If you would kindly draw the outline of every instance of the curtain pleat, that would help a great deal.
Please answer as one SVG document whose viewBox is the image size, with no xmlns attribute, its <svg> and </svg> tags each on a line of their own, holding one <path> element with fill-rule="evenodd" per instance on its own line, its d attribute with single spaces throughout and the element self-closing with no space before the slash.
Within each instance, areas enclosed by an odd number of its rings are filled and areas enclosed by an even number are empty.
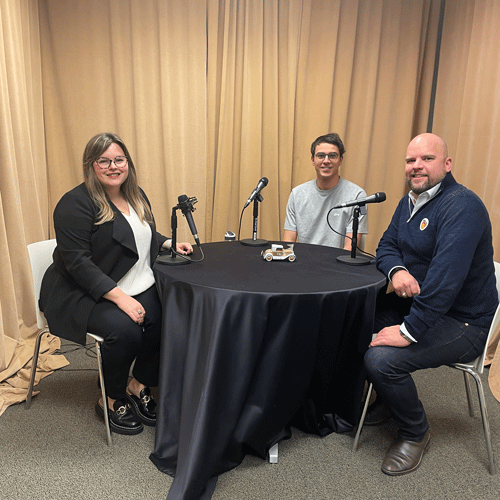
<svg viewBox="0 0 500 500">
<path fill-rule="evenodd" d="M 500 180 L 495 160 L 497 144 L 500 135 L 500 50 L 498 40 L 498 28 L 500 21 L 500 3 L 494 0 L 484 0 L 473 2 L 458 0 L 446 5 L 443 41 L 443 52 L 448 55 L 440 65 L 436 102 L 435 131 L 446 138 L 454 164 L 454 170 L 457 180 L 475 192 L 483 201 L 488 209 L 494 229 L 494 247 L 500 246 Z M 451 36 L 450 31 L 459 31 L 462 36 Z"/>
</svg>

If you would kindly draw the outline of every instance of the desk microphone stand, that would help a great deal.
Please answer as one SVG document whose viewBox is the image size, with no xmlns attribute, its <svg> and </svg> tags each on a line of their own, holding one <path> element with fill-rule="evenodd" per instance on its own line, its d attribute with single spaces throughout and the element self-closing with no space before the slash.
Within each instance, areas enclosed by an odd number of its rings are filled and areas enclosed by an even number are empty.
<svg viewBox="0 0 500 500">
<path fill-rule="evenodd" d="M 353 213 L 353 234 L 351 244 L 351 252 L 350 256 L 345 255 L 337 256 L 337 260 L 346 264 L 351 265 L 366 265 L 370 263 L 370 258 L 363 256 L 356 256 L 357 240 L 358 227 L 360 211 L 360 205 L 355 205 Z"/>
<path fill-rule="evenodd" d="M 175 205 L 172 210 L 171 221 L 172 236 L 171 241 L 171 253 L 158 256 L 156 260 L 158 262 L 169 265 L 180 265 L 187 264 L 191 263 L 191 259 L 185 256 L 181 257 L 178 257 L 175 252 L 176 248 L 176 243 L 177 219 L 176 210 L 179 209 L 179 205 Z"/>
<path fill-rule="evenodd" d="M 261 246 L 269 244 L 268 240 L 261 239 L 257 239 L 257 232 L 258 210 L 258 203 L 263 201 L 263 197 L 259 194 L 254 198 L 253 215 L 253 239 L 248 239 L 240 240 L 241 244 L 249 246 Z"/>
</svg>

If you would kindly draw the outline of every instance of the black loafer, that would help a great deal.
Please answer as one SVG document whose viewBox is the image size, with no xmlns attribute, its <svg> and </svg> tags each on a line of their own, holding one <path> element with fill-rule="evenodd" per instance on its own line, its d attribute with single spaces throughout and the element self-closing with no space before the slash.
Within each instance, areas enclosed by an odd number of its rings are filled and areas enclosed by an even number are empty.
<svg viewBox="0 0 500 500">
<path fill-rule="evenodd" d="M 131 435 L 135 435 L 141 433 L 144 428 L 140 419 L 136 416 L 131 407 L 125 400 L 115 400 L 113 411 L 108 407 L 108 413 L 111 431 L 118 434 Z M 99 400 L 95 407 L 95 411 L 99 417 L 104 418 L 104 409 Z"/>
<path fill-rule="evenodd" d="M 126 393 L 127 400 L 135 414 L 145 425 L 152 426 L 156 426 L 156 413 L 157 405 L 152 395 L 149 386 L 141 390 L 139 397 L 132 394 Z"/>
</svg>

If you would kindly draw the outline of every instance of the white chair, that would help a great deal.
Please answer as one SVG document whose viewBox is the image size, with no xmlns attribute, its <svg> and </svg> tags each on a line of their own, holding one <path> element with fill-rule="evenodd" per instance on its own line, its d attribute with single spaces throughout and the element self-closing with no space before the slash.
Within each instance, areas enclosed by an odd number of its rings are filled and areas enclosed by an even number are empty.
<svg viewBox="0 0 500 500">
<path fill-rule="evenodd" d="M 489 331 L 484 350 L 480 356 L 472 362 L 466 363 L 453 363 L 450 367 L 463 371 L 469 410 L 469 415 L 473 417 L 474 413 L 471 396 L 468 374 L 475 380 L 478 394 L 484 432 L 489 463 L 489 470 L 492 475 L 496 474 L 496 467 L 494 459 L 489 421 L 487 411 L 482 381 L 480 376 L 484 370 L 484 361 L 489 341 L 492 335 L 497 329 L 500 322 L 500 304 L 496 311 Z M 370 382 L 368 389 L 361 417 L 355 437 L 353 447 L 353 451 L 357 450 L 360 436 L 366 415 L 373 387 Z M 500 299 L 500 263 L 494 262 L 495 269 L 497 293 Z"/>
<path fill-rule="evenodd" d="M 38 304 L 42 279 L 46 270 L 53 261 L 52 255 L 56 245 L 56 239 L 37 242 L 27 246 L 31 265 L 35 297 L 35 303 L 37 318 L 37 323 L 39 330 L 35 344 L 32 369 L 26 402 L 26 409 L 30 408 L 41 341 L 43 335 L 49 331 L 46 319 L 40 310 Z M 112 445 L 112 439 L 108 416 L 108 405 L 103 376 L 101 351 L 102 337 L 89 333 L 86 334 L 95 341 L 98 364 L 99 378 L 102 394 L 104 410 L 104 414 L 107 442 L 108 446 Z"/>
</svg>

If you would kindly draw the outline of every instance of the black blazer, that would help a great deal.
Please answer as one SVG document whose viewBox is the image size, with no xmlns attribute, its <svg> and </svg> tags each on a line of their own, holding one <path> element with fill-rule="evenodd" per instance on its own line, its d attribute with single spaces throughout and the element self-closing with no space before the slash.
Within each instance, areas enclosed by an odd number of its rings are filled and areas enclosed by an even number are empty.
<svg viewBox="0 0 500 500">
<path fill-rule="evenodd" d="M 85 345 L 88 317 L 93 307 L 101 297 L 116 286 L 118 282 L 135 263 L 138 259 L 138 255 L 132 229 L 120 211 L 112 204 L 115 215 L 114 220 L 96 226 L 99 210 L 83 183 L 64 195 L 58 203 L 54 211 L 54 222 L 57 244 L 53 256 L 54 262 L 47 270 L 42 281 L 39 304 L 46 317 L 51 333 L 59 337 Z M 152 266 L 160 250 L 161 246 L 167 238 L 157 232 L 153 222 L 150 252 L 150 260 Z M 141 191 L 149 205 L 147 196 Z"/>
</svg>

